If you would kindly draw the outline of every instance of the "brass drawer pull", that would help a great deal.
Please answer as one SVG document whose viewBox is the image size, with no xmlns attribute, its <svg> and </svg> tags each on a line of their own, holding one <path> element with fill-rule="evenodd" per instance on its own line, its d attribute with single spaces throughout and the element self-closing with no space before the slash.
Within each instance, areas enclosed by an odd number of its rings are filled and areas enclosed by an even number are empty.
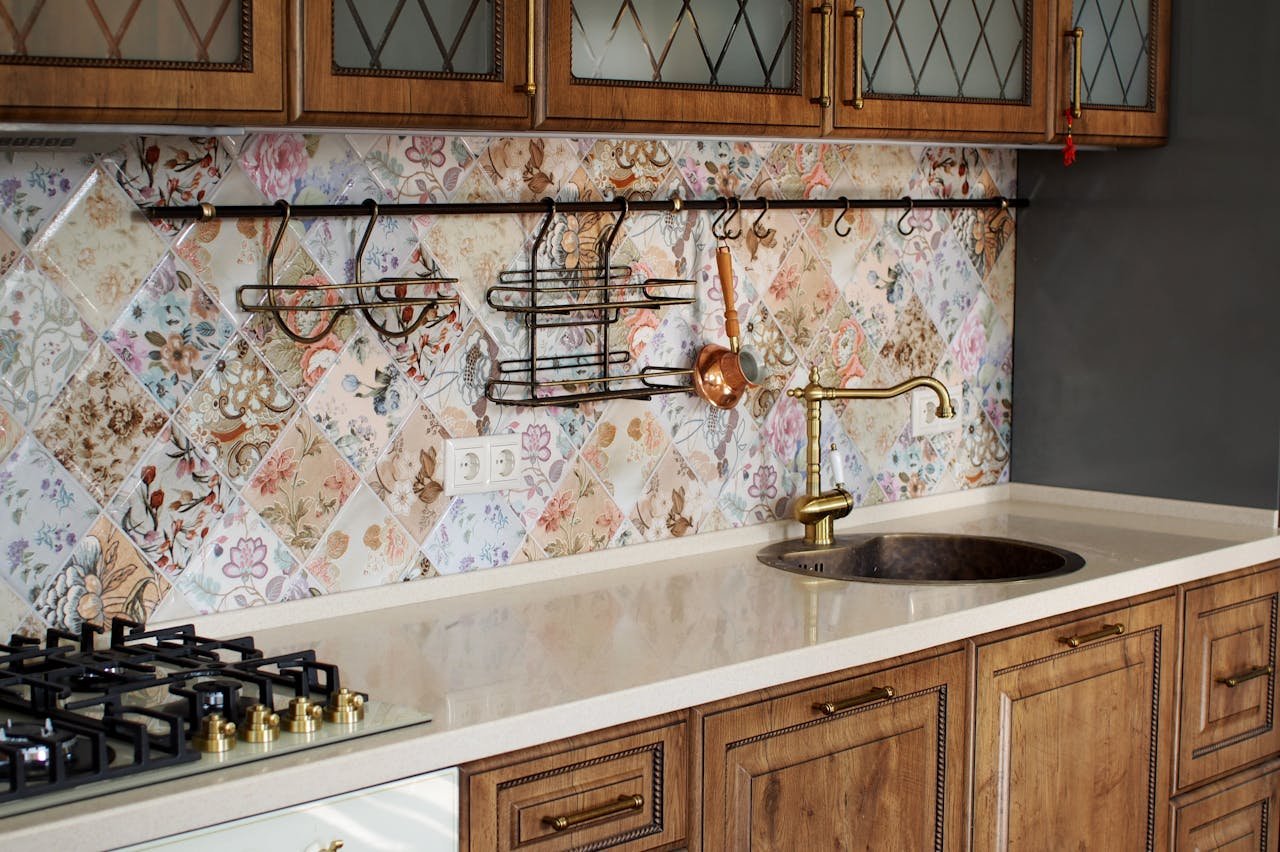
<svg viewBox="0 0 1280 852">
<path fill-rule="evenodd" d="M 1270 664 L 1263 666 L 1256 666 L 1242 673 L 1223 678 L 1218 679 L 1218 682 L 1230 688 L 1233 688 L 1240 684 L 1260 677 L 1269 676 L 1273 673 L 1273 668 Z"/>
<path fill-rule="evenodd" d="M 1123 635 L 1125 631 L 1123 624 L 1104 625 L 1096 632 L 1080 636 L 1061 637 L 1060 642 L 1072 648 L 1076 648 L 1082 645 L 1110 637 Z"/>
<path fill-rule="evenodd" d="M 542 819 L 543 824 L 558 832 L 589 822 L 641 810 L 644 804 L 644 796 L 637 794 L 618 796 L 615 801 L 584 810 L 573 814 L 553 817 L 549 816 Z"/>
<path fill-rule="evenodd" d="M 875 687 L 866 693 L 842 701 L 832 702 L 814 703 L 811 708 L 828 716 L 836 714 L 852 708 L 895 697 L 896 692 L 891 686 Z"/>
</svg>

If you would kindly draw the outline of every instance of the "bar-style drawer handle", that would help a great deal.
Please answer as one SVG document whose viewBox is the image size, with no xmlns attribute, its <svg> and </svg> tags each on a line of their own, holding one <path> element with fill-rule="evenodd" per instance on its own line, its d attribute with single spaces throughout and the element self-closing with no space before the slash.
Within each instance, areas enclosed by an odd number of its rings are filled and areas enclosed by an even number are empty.
<svg viewBox="0 0 1280 852">
<path fill-rule="evenodd" d="M 815 703 L 811 706 L 814 710 L 828 716 L 836 714 L 852 708 L 894 697 L 896 693 L 892 686 L 875 687 L 866 693 L 842 701 Z"/>
<path fill-rule="evenodd" d="M 1088 634 L 1077 636 L 1062 637 L 1059 641 L 1069 647 L 1074 648 L 1103 639 L 1124 634 L 1126 628 L 1121 624 L 1102 625 L 1098 631 Z"/>
<path fill-rule="evenodd" d="M 1242 683 L 1261 677 L 1270 676 L 1273 672 L 1273 668 L 1270 664 L 1263 666 L 1256 666 L 1242 673 L 1219 679 L 1217 681 L 1231 689 Z"/>
<path fill-rule="evenodd" d="M 542 818 L 543 824 L 558 832 L 586 823 L 635 811 L 642 810 L 644 803 L 644 796 L 637 794 L 621 795 L 614 801 L 568 815 L 554 817 L 550 816 Z"/>
</svg>

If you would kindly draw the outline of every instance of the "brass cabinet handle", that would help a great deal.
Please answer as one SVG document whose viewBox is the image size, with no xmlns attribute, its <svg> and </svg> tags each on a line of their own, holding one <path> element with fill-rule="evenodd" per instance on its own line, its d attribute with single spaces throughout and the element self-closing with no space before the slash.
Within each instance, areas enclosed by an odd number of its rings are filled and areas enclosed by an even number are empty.
<svg viewBox="0 0 1280 852">
<path fill-rule="evenodd" d="M 1123 635 L 1126 630 L 1122 624 L 1105 625 L 1097 631 L 1086 635 L 1063 637 L 1058 640 L 1062 643 L 1074 648 L 1106 638 Z"/>
<path fill-rule="evenodd" d="M 864 99 L 862 69 L 863 43 L 863 23 L 865 11 L 861 6 L 855 6 L 851 12 L 845 13 L 847 17 L 853 17 L 853 69 L 852 73 L 853 89 L 853 99 L 847 103 L 855 109 L 860 110 L 864 108 Z"/>
<path fill-rule="evenodd" d="M 643 796 L 638 794 L 621 795 L 614 801 L 568 815 L 542 818 L 542 823 L 559 832 L 585 823 L 619 815 L 642 809 L 644 804 Z"/>
<path fill-rule="evenodd" d="M 815 703 L 811 706 L 814 710 L 828 716 L 836 714 L 852 708 L 895 697 L 896 692 L 892 686 L 875 687 L 864 694 L 840 701 Z"/>
<path fill-rule="evenodd" d="M 830 58 L 830 48 L 833 43 L 833 24 L 834 8 L 831 2 L 826 2 L 811 12 L 821 15 L 821 44 L 820 48 L 821 86 L 820 96 L 812 101 L 824 109 L 831 107 L 832 73 Z"/>
<path fill-rule="evenodd" d="M 1081 97 L 1083 76 L 1082 67 L 1082 47 L 1084 35 L 1084 29 L 1077 27 L 1067 32 L 1067 37 L 1072 39 L 1073 45 L 1074 76 L 1071 111 L 1072 118 L 1078 119 L 1082 116 Z"/>
<path fill-rule="evenodd" d="M 1223 678 L 1218 679 L 1218 683 L 1221 683 L 1229 688 L 1233 688 L 1240 684 L 1260 677 L 1269 676 L 1273 673 L 1273 668 L 1270 664 L 1263 666 L 1256 666 L 1242 673 Z"/>
<path fill-rule="evenodd" d="M 331 842 L 322 852 L 337 852 L 345 847 L 344 841 L 338 839 Z"/>
<path fill-rule="evenodd" d="M 527 54 L 526 59 L 526 71 L 527 81 L 523 87 L 523 92 L 528 96 L 532 97 L 536 95 L 537 87 L 535 80 L 535 62 L 534 58 L 535 46 L 535 30 L 536 0 L 527 0 L 526 39 Z"/>
</svg>

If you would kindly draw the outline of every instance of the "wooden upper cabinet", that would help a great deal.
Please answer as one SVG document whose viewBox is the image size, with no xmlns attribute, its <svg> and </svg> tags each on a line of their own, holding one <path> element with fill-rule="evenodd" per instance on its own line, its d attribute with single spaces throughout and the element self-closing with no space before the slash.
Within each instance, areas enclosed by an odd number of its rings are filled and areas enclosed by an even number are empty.
<svg viewBox="0 0 1280 852">
<path fill-rule="evenodd" d="M 1045 0 L 981 0 L 971 3 L 940 3 L 933 0 L 897 0 L 891 3 L 839 0 L 836 26 L 834 124 L 836 134 L 942 137 L 1043 140 L 1049 128 L 1046 115 L 1049 79 L 1049 8 Z"/>
<path fill-rule="evenodd" d="M 131 3 L 105 3 L 88 0 L 0 0 L 0 120 L 27 121 L 222 123 L 280 123 L 286 106 L 284 0 L 223 0 L 194 3 L 177 0 L 141 0 Z"/>
<path fill-rule="evenodd" d="M 534 4 L 525 0 L 426 0 L 410 2 L 395 0 L 295 0 L 293 12 L 298 39 L 296 88 L 291 97 L 291 119 L 302 123 L 410 127 L 528 129 L 532 107 L 529 49 Z"/>
<path fill-rule="evenodd" d="M 706 852 L 750 852 L 830 849 L 914 852 L 963 848 L 964 794 L 964 735 L 967 710 L 965 651 L 957 652 L 790 693 L 772 689 L 773 697 L 743 706 L 703 710 L 701 848 Z"/>
<path fill-rule="evenodd" d="M 1174 600 L 1172 596 L 977 646 L 976 665 L 972 847 L 975 851 L 1013 849 L 1163 850 L 1167 849 L 1173 725 L 1172 690 L 1177 656 Z"/>
<path fill-rule="evenodd" d="M 1057 45 L 1052 119 L 1059 139 L 1064 136 L 1068 125 L 1065 112 L 1079 106 L 1079 115 L 1072 121 L 1072 133 L 1081 142 L 1160 145 L 1168 134 L 1168 93 L 1171 59 L 1171 0 L 1058 0 L 1054 38 Z"/>
<path fill-rule="evenodd" d="M 823 56 L 817 46 L 824 32 L 820 5 L 809 0 L 737 2 L 658 2 L 654 0 L 547 0 L 545 117 L 540 127 L 627 131 L 632 125 L 659 132 L 689 131 L 733 124 L 737 130 L 783 135 L 819 133 L 824 109 L 820 103 Z"/>
</svg>

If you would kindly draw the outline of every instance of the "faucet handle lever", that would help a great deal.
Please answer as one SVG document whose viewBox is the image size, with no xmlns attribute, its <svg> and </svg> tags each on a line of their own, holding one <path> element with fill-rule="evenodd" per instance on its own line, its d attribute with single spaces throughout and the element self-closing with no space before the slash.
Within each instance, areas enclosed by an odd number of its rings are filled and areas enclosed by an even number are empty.
<svg viewBox="0 0 1280 852">
<path fill-rule="evenodd" d="M 833 485 L 838 488 L 844 488 L 845 484 L 845 472 L 843 458 L 834 442 L 830 445 L 829 456 L 832 473 Z"/>
</svg>

